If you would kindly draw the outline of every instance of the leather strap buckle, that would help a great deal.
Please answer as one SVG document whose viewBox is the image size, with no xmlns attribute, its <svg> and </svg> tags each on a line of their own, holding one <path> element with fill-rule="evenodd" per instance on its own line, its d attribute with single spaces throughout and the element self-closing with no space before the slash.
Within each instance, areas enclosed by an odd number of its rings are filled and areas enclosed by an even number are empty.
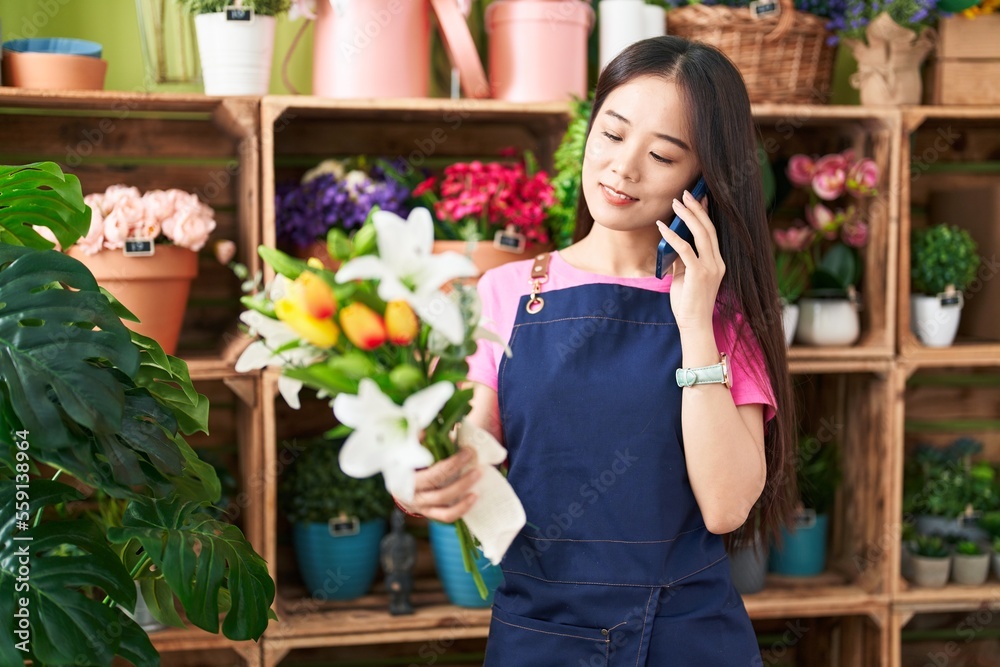
<svg viewBox="0 0 1000 667">
<path fill-rule="evenodd" d="M 535 314 L 541 311 L 544 306 L 544 300 L 540 295 L 542 285 L 548 281 L 548 272 L 551 255 L 550 253 L 543 253 L 536 256 L 532 267 L 531 278 L 531 290 L 530 297 L 526 305 L 526 311 L 530 314 Z"/>
</svg>

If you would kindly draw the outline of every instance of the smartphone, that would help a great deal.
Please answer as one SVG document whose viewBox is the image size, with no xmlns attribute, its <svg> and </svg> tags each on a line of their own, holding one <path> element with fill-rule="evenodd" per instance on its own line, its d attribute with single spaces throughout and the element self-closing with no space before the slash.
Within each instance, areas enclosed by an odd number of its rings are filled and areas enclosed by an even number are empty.
<svg viewBox="0 0 1000 667">
<path fill-rule="evenodd" d="M 666 239 L 661 239 L 657 248 L 656 271 L 656 277 L 662 279 L 669 268 L 677 257 L 677 252 L 667 243 Z M 680 216 L 675 216 L 669 228 L 694 247 L 694 239 L 687 225 Z M 691 193 L 695 200 L 699 201 L 708 191 L 704 178 L 699 178 Z"/>
</svg>

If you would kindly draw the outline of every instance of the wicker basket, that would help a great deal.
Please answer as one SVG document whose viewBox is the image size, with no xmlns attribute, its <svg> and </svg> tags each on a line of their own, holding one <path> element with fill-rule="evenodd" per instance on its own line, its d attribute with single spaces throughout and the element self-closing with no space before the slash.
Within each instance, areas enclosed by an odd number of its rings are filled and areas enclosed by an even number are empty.
<svg viewBox="0 0 1000 667">
<path fill-rule="evenodd" d="M 668 12 L 667 25 L 670 34 L 712 45 L 724 53 L 736 64 L 743 76 L 752 103 L 827 103 L 829 99 L 833 69 L 835 48 L 826 43 L 831 34 L 825 27 L 826 19 L 793 9 L 792 0 L 782 0 L 780 17 L 753 18 L 750 8 L 735 8 L 722 6 L 688 5 Z"/>
</svg>

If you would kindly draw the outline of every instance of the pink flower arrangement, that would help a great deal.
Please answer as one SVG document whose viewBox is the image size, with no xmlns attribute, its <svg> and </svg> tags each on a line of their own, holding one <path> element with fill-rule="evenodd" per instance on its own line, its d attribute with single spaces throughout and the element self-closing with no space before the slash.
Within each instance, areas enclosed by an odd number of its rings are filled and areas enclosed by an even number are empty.
<svg viewBox="0 0 1000 667">
<path fill-rule="evenodd" d="M 439 223 L 439 235 L 449 238 L 491 239 L 495 232 L 512 225 L 531 243 L 549 243 L 549 232 L 546 226 L 547 209 L 555 203 L 554 190 L 544 170 L 530 173 L 525 163 L 508 164 L 496 162 L 485 163 L 474 161 L 467 163 L 456 163 L 445 168 L 441 178 L 433 177 L 427 179 L 414 188 L 412 196 L 426 200 L 432 206 Z"/>
<path fill-rule="evenodd" d="M 85 255 L 94 255 L 105 249 L 114 250 L 123 248 L 127 239 L 145 239 L 160 242 L 167 241 L 196 252 L 201 249 L 216 226 L 213 210 L 195 195 L 178 189 L 149 191 L 142 195 L 137 188 L 113 184 L 103 193 L 90 194 L 84 197 L 85 203 L 92 209 L 90 231 L 75 244 Z"/>
<path fill-rule="evenodd" d="M 826 287 L 836 284 L 845 289 L 859 277 L 857 250 L 865 246 L 869 237 L 869 226 L 862 216 L 858 200 L 875 196 L 880 173 L 877 164 L 869 158 L 856 159 L 852 150 L 815 157 L 799 154 L 790 157 L 785 173 L 791 183 L 807 192 L 808 198 L 803 217 L 795 220 L 789 229 L 773 229 L 773 240 L 780 259 L 779 270 L 795 278 L 784 285 L 779 274 L 779 286 L 785 299 L 792 301 L 809 285 L 801 284 L 803 276 L 808 276 L 808 283 L 815 287 L 820 284 Z M 834 242 L 821 257 L 821 248 L 825 242 Z M 851 261 L 844 261 L 848 254 Z M 796 265 L 804 267 L 801 271 Z"/>
</svg>

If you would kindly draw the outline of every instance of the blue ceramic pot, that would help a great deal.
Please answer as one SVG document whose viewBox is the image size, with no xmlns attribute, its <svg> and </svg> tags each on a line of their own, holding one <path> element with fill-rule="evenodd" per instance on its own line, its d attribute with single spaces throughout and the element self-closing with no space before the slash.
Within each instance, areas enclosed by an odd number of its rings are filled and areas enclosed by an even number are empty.
<svg viewBox="0 0 1000 667">
<path fill-rule="evenodd" d="M 102 53 L 102 45 L 95 42 L 72 38 L 27 38 L 10 40 L 3 43 L 3 49 L 16 52 L 35 53 L 47 53 L 84 56 L 96 58 L 100 58 Z"/>
<path fill-rule="evenodd" d="M 828 523 L 828 514 L 815 514 L 808 511 L 797 518 L 797 530 L 793 533 L 782 528 L 782 544 L 780 548 L 773 545 L 770 553 L 769 564 L 770 571 L 776 574 L 796 576 L 816 576 L 825 570 Z"/>
<path fill-rule="evenodd" d="M 370 590 L 377 571 L 379 559 L 379 544 L 386 531 L 385 521 L 380 520 L 359 523 L 356 534 L 348 534 L 351 530 L 343 530 L 326 523 L 295 522 L 293 530 L 293 541 L 300 574 L 312 596 L 319 599 L 336 600 L 350 600 L 364 595 Z"/>
<path fill-rule="evenodd" d="M 480 556 L 475 563 L 481 573 L 489 593 L 486 599 L 481 598 L 471 574 L 465 570 L 459 540 L 454 525 L 431 521 L 429 525 L 429 535 L 438 576 L 450 601 L 456 605 L 464 607 L 484 608 L 492 605 L 495 590 L 502 581 L 502 571 L 499 566 L 493 566 L 486 557 Z"/>
</svg>

